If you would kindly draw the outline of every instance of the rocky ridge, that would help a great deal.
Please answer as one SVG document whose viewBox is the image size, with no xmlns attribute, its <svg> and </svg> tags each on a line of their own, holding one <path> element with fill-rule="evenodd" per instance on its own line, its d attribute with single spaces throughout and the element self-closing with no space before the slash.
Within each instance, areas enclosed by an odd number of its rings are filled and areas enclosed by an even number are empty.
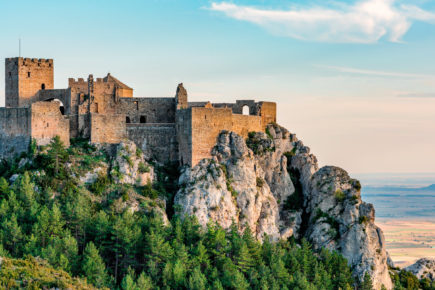
<svg viewBox="0 0 435 290">
<path fill-rule="evenodd" d="M 418 260 L 413 264 L 405 268 L 405 270 L 410 272 L 412 273 L 420 279 L 426 278 L 432 281 L 435 281 L 435 259 L 434 259 L 423 258 Z"/>
<path fill-rule="evenodd" d="M 274 124 L 267 127 L 266 132 L 250 133 L 247 140 L 232 132 L 222 131 L 212 152 L 212 158 L 203 160 L 192 168 L 184 168 L 179 179 L 180 188 L 175 197 L 174 204 L 182 216 L 195 215 L 201 225 L 205 226 L 210 222 L 216 222 L 226 229 L 236 222 L 241 232 L 248 226 L 260 241 L 266 236 L 273 240 L 284 239 L 292 236 L 297 239 L 307 238 L 316 250 L 322 247 L 341 252 L 347 259 L 356 274 L 361 280 L 367 272 L 371 275 L 374 287 L 379 290 L 383 284 L 388 289 L 392 289 L 392 283 L 388 273 L 387 256 L 382 230 L 374 224 L 375 213 L 373 206 L 362 201 L 360 194 L 361 184 L 356 180 L 351 178 L 344 170 L 337 167 L 327 166 L 319 169 L 317 159 L 304 144 L 284 128 Z"/>
</svg>

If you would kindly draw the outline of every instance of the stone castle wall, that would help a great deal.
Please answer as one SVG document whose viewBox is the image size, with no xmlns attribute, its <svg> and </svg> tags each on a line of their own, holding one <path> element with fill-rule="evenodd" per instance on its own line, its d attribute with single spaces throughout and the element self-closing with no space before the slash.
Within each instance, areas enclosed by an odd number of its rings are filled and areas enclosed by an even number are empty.
<svg viewBox="0 0 435 290">
<path fill-rule="evenodd" d="M 192 109 L 185 109 L 183 110 L 177 110 L 176 115 L 176 130 L 178 146 L 178 151 L 179 157 L 178 159 L 181 164 L 192 164 Z"/>
<path fill-rule="evenodd" d="M 90 113 L 89 117 L 90 127 L 90 143 L 104 143 L 115 144 L 120 142 L 127 137 L 126 132 L 125 115 L 117 114 L 103 115 L 105 114 Z"/>
<path fill-rule="evenodd" d="M 216 143 L 219 133 L 223 130 L 232 131 L 246 138 L 251 131 L 262 131 L 265 125 L 263 125 L 261 116 L 233 114 L 232 109 L 230 108 L 215 108 L 193 107 L 189 109 L 191 112 L 191 151 L 191 157 L 190 164 L 188 161 L 185 163 L 195 166 L 201 159 L 211 157 L 211 151 Z"/>
<path fill-rule="evenodd" d="M 68 147 L 70 143 L 70 134 L 69 130 L 70 126 L 69 120 L 63 116 L 60 110 L 58 102 L 36 102 L 31 105 L 31 137 L 36 140 L 38 145 L 48 145 L 54 136 L 59 136 L 62 142 Z"/>
<path fill-rule="evenodd" d="M 127 138 L 135 142 L 138 147 L 143 151 L 146 158 L 158 160 L 160 162 L 164 163 L 168 161 L 171 162 L 178 161 L 178 149 L 176 137 L 175 123 L 153 123 L 145 124 L 138 123 L 134 124 L 127 124 Z"/>
<path fill-rule="evenodd" d="M 30 135 L 31 129 L 31 116 L 29 108 L 0 108 L 0 158 L 8 158 L 16 154 L 27 151 L 29 147 L 29 144 L 31 139 Z"/>
<path fill-rule="evenodd" d="M 129 119 L 131 123 L 141 123 L 141 116 L 144 121 L 143 123 L 175 123 L 175 110 L 176 106 L 175 102 L 175 98 L 120 98 L 119 103 L 116 108 L 116 112 L 119 114 L 125 114 Z"/>
</svg>

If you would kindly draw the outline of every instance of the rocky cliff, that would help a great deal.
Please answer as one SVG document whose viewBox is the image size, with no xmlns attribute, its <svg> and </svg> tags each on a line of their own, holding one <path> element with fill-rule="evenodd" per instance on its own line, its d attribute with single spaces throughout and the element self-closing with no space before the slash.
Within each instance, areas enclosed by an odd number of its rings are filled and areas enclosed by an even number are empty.
<svg viewBox="0 0 435 290">
<path fill-rule="evenodd" d="M 413 264 L 405 268 L 405 270 L 409 271 L 419 278 L 420 279 L 426 278 L 432 281 L 435 281 L 435 259 L 434 259 L 423 258 L 418 260 Z"/>
<path fill-rule="evenodd" d="M 237 223 L 241 232 L 248 226 L 260 241 L 266 237 L 275 240 L 288 238 L 292 236 L 297 239 L 307 238 L 316 250 L 323 247 L 341 252 L 348 260 L 356 276 L 361 280 L 367 272 L 371 275 L 375 288 L 380 289 L 382 285 L 391 290 L 392 283 L 388 273 L 387 254 L 382 230 L 374 224 L 375 215 L 373 205 L 362 202 L 360 194 L 361 185 L 358 180 L 353 179 L 341 168 L 329 166 L 319 169 L 316 157 L 310 153 L 310 149 L 284 128 L 277 125 L 269 125 L 265 133 L 250 133 L 247 140 L 232 132 L 222 131 L 212 152 L 212 158 L 203 160 L 193 168 L 184 168 L 179 180 L 180 189 L 175 196 L 175 207 L 181 215 L 195 215 L 203 226 L 210 222 L 216 222 L 225 228 L 230 227 L 233 222 Z"/>
</svg>

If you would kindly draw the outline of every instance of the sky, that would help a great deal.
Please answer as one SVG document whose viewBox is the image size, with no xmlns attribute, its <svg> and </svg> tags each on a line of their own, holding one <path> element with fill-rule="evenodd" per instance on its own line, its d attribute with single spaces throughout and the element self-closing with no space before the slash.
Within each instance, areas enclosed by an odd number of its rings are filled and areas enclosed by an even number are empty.
<svg viewBox="0 0 435 290">
<path fill-rule="evenodd" d="M 173 97 L 178 83 L 183 82 L 192 101 L 232 102 L 238 99 L 251 99 L 278 102 L 277 122 L 297 135 L 317 157 L 321 165 L 337 165 L 354 174 L 386 172 L 435 172 L 435 1 L 415 0 L 308 1 L 268 0 L 197 1 L 179 0 L 116 1 L 112 0 L 40 1 L 0 0 L 0 65 L 4 65 L 4 58 L 18 56 L 18 38 L 22 41 L 22 57 L 54 58 L 56 88 L 65 88 L 69 77 L 105 76 L 109 72 L 133 88 L 136 97 Z M 0 69 L 0 105 L 4 106 L 4 70 Z"/>
</svg>

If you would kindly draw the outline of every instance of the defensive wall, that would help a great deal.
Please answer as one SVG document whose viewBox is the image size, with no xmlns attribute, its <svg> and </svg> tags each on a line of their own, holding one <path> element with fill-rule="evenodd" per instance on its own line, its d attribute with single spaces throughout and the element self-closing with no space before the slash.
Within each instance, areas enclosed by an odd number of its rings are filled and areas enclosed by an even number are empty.
<svg viewBox="0 0 435 290">
<path fill-rule="evenodd" d="M 16 108 L 0 108 L 0 157 L 7 158 L 28 150 L 31 139 L 35 139 L 38 145 L 46 145 L 57 135 L 66 146 L 70 145 L 69 130 L 69 121 L 60 112 L 58 103 L 53 102 L 35 102 L 30 107 Z"/>
<path fill-rule="evenodd" d="M 143 151 L 146 158 L 157 160 L 163 163 L 178 161 L 178 148 L 176 134 L 175 123 L 131 123 L 127 125 L 127 138 L 134 141 L 139 148 Z"/>
<path fill-rule="evenodd" d="M 0 108 L 0 158 L 7 158 L 14 155 L 28 150 L 30 140 L 30 136 L 31 116 L 29 108 Z"/>
<path fill-rule="evenodd" d="M 120 142 L 127 137 L 126 130 L 125 115 L 119 114 L 114 114 L 106 115 L 104 114 L 90 113 L 90 143 L 104 143 L 115 144 Z"/>
<path fill-rule="evenodd" d="M 202 158 L 211 158 L 211 151 L 216 143 L 219 133 L 223 130 L 232 131 L 246 138 L 251 131 L 263 131 L 262 116 L 234 114 L 231 108 L 197 107 L 191 107 L 181 114 L 177 120 L 181 122 L 179 127 L 181 131 L 179 140 L 182 139 L 188 140 L 179 145 L 180 159 L 184 164 L 188 164 L 192 166 L 196 165 Z"/>
<path fill-rule="evenodd" d="M 119 103 L 116 107 L 116 112 L 119 114 L 125 114 L 127 119 L 126 122 L 133 123 L 175 123 L 175 110 L 176 106 L 175 102 L 175 98 L 120 98 Z"/>
</svg>

